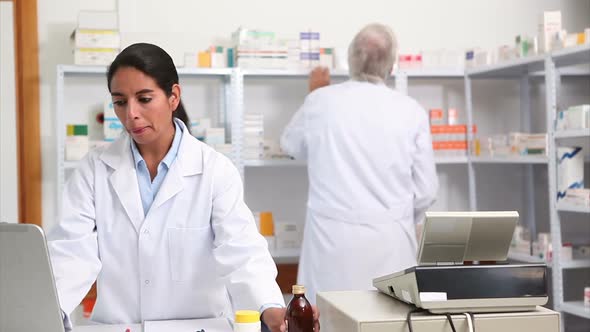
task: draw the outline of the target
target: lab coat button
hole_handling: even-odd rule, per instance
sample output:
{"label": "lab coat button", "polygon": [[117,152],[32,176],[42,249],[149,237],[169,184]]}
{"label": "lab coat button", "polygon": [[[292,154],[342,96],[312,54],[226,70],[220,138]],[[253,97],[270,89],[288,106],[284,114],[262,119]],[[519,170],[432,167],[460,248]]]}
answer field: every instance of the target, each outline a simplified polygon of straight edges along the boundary
{"label": "lab coat button", "polygon": [[146,280],[144,281],[145,285],[149,285],[150,284],[150,280]]}

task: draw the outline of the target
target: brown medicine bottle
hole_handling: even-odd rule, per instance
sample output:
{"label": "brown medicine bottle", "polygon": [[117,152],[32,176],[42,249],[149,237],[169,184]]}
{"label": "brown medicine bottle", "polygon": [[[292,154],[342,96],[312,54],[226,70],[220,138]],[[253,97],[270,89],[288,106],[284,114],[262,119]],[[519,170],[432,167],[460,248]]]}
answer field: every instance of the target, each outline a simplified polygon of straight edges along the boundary
{"label": "brown medicine bottle", "polygon": [[313,332],[314,322],[313,313],[311,305],[304,295],[305,291],[305,287],[300,285],[293,285],[292,288],[293,297],[287,307],[286,314],[286,318],[288,326],[288,332]]}

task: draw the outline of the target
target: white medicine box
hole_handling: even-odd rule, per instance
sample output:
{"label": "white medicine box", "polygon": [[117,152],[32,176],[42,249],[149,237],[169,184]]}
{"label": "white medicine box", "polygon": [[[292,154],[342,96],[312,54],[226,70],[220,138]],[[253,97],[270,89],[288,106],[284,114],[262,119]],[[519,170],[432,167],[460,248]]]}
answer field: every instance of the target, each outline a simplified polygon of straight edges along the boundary
{"label": "white medicine box", "polygon": [[76,29],[75,34],[75,48],[82,48],[119,49],[121,46],[121,41],[119,32],[115,30],[107,30],[85,29]]}

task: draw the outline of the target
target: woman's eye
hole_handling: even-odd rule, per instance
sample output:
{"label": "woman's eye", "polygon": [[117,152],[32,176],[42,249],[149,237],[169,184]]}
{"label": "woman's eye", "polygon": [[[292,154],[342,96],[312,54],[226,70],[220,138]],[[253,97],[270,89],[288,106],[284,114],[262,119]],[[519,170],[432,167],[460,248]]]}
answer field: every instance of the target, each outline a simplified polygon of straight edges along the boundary
{"label": "woman's eye", "polygon": [[146,97],[142,97],[138,99],[141,103],[149,103],[152,99],[153,98]]}
{"label": "woman's eye", "polygon": [[116,100],[118,101],[113,101],[113,105],[118,106],[122,106],[126,104],[126,101],[122,100]]}

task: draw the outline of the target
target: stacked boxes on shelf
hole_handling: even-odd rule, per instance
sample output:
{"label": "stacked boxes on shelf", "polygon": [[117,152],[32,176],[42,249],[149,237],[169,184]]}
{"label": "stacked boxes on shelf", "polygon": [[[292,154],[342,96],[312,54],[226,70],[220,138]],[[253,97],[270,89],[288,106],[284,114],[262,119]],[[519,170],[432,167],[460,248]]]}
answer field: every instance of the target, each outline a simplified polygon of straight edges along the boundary
{"label": "stacked boxes on shelf", "polygon": [[238,67],[247,68],[265,68],[269,69],[278,68],[286,68],[288,61],[288,54],[289,48],[286,41],[277,39],[274,32],[239,28],[232,36],[233,42],[236,46],[236,63]]}
{"label": "stacked boxes on shelf", "polygon": [[584,105],[580,105],[569,107],[568,109],[558,112],[557,116],[556,125],[556,130],[559,131],[577,129],[585,129],[590,128],[590,105],[586,104]]}
{"label": "stacked boxes on shelf", "polygon": [[565,198],[570,190],[575,189],[583,189],[584,185],[584,164],[583,149],[580,147],[558,147],[557,150],[558,158],[557,162],[558,162],[557,197],[558,200]]}
{"label": "stacked boxes on shelf", "polygon": [[320,65],[320,33],[308,31],[309,32],[300,32],[299,37],[300,46],[301,50],[300,57],[302,67],[313,68]]}
{"label": "stacked boxes on shelf", "polygon": [[334,48],[320,48],[320,33],[312,31],[300,32],[298,38],[278,38],[274,32],[241,28],[232,34],[232,38],[236,51],[236,66],[243,68],[272,69],[303,69],[312,68],[320,65],[330,68],[334,68]]}
{"label": "stacked boxes on shelf", "polygon": [[264,117],[262,113],[244,113],[243,134],[243,148],[242,157],[246,160],[258,160],[264,158]]}
{"label": "stacked boxes on shelf", "polygon": [[211,119],[209,118],[198,118],[192,121],[191,122],[191,134],[198,139],[204,142],[205,138],[206,129],[211,128]]}
{"label": "stacked boxes on shelf", "polygon": [[[467,139],[467,125],[459,124],[459,119],[458,110],[452,108],[447,110],[445,120],[445,113],[443,109],[432,109],[429,111],[430,117],[430,126],[433,144],[433,148],[435,156],[439,157],[466,156],[468,148]],[[477,129],[475,125],[472,128],[472,133],[475,134]]]}
{"label": "stacked boxes on shelf", "polygon": [[465,54],[465,66],[469,67],[489,65],[496,63],[550,52],[565,48],[590,44],[590,28],[586,28],[581,32],[568,33],[566,30],[562,29],[562,16],[560,11],[547,11],[542,13],[539,23],[538,36],[516,35],[514,45],[503,45],[493,50],[486,50],[478,48],[468,49]]}
{"label": "stacked boxes on shelf", "polygon": [[190,126],[190,130],[192,135],[198,139],[213,147],[217,151],[223,154],[228,158],[232,159],[232,145],[225,143],[225,128],[216,128],[212,127],[210,118],[205,117],[203,118],[198,118],[191,121]]}
{"label": "stacked boxes on shelf", "polygon": [[71,124],[67,126],[67,135],[65,141],[65,160],[70,161],[75,161],[80,160],[87,154],[89,149],[88,125],[75,125]]}
{"label": "stacked boxes on shelf", "polygon": [[276,241],[275,245],[277,250],[294,249],[300,249],[303,237],[303,228],[301,224],[285,221],[276,221],[274,229]]}
{"label": "stacked boxes on shelf", "polygon": [[206,68],[221,68],[234,67],[234,52],[232,48],[217,45],[215,46],[210,46],[207,50],[200,52],[186,52],[184,56],[184,67],[195,68],[195,67]]}
{"label": "stacked boxes on shelf", "polygon": [[120,35],[118,29],[118,21],[117,12],[85,11],[80,11],[78,18],[78,26],[74,33],[75,46],[74,57],[74,63],[77,65],[109,65],[114,59],[119,52],[121,45]]}
{"label": "stacked boxes on shelf", "polygon": [[512,132],[507,135],[503,134],[497,134],[479,137],[475,141],[475,149],[472,153],[477,156],[506,157],[511,156],[547,156],[548,146],[548,137],[546,133],[528,133]]}
{"label": "stacked boxes on shelf", "polygon": [[114,111],[114,107],[112,101],[105,101],[104,106],[104,124],[103,126],[104,140],[108,142],[112,142],[113,141],[120,136],[124,129],[122,124],[119,120]]}

